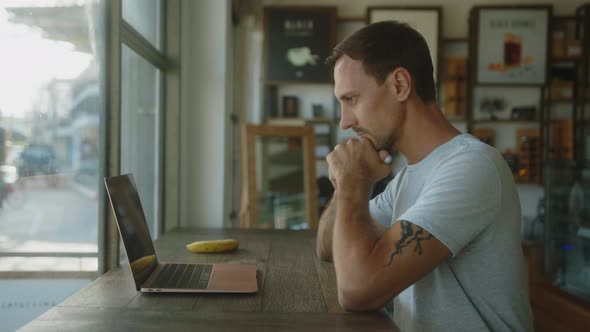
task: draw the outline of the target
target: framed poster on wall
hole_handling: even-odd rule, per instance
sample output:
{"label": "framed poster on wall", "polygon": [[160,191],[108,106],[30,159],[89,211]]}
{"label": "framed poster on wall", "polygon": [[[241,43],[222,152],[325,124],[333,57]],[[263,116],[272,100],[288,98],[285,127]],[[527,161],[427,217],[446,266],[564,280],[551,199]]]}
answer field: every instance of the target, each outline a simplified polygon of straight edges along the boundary
{"label": "framed poster on wall", "polygon": [[264,8],[265,56],[265,81],[270,82],[308,82],[327,83],[332,81],[329,69],[324,63],[325,59],[330,55],[335,44],[336,22],[336,7],[294,7],[278,6]]}
{"label": "framed poster on wall", "polygon": [[476,64],[475,75],[476,83],[493,84],[544,85],[547,80],[547,65],[549,57],[549,27],[552,10],[550,6],[524,6],[522,7],[474,7],[474,13],[476,33]]}
{"label": "framed poster on wall", "polygon": [[439,71],[440,48],[442,37],[442,7],[368,7],[367,12],[367,24],[383,21],[392,20],[406,23],[420,33],[424,38],[428,46],[432,60],[434,77],[435,81],[438,81]]}

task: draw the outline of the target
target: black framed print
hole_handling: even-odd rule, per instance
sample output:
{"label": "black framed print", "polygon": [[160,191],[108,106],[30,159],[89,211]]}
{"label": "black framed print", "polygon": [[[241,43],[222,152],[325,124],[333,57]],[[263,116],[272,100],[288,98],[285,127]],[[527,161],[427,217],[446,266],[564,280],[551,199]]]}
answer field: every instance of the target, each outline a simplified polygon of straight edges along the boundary
{"label": "black framed print", "polygon": [[541,85],[545,84],[547,80],[547,70],[549,55],[549,47],[550,19],[552,15],[551,6],[494,7],[475,7],[476,47],[477,55],[475,73],[476,83],[481,84]]}
{"label": "black framed print", "polygon": [[329,69],[324,63],[335,45],[336,7],[297,7],[273,6],[264,8],[265,52],[265,79],[267,83],[278,82],[305,82],[328,83],[332,81]]}

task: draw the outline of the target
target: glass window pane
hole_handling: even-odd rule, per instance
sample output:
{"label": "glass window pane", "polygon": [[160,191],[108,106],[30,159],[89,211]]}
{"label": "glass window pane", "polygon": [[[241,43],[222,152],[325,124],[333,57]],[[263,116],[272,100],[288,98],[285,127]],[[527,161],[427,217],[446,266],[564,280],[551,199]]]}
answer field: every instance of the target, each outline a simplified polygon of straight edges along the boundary
{"label": "glass window pane", "polygon": [[[0,7],[0,42],[3,46],[0,64],[0,149],[1,178],[0,251],[51,252],[97,252],[99,164],[99,133],[100,111],[99,56],[96,49],[99,32],[98,1],[73,2],[70,6],[58,7]],[[1,271],[12,267],[0,264]],[[18,268],[28,269],[27,263]]]}
{"label": "glass window pane", "polygon": [[[100,155],[105,148],[100,143],[101,96],[99,74],[101,67],[100,59],[104,38],[101,29],[100,0],[65,0],[61,1],[0,1],[0,44],[2,48],[0,66],[0,252],[5,256],[0,259],[0,276],[16,272],[23,273],[56,271],[90,276],[98,270],[98,204]],[[1,326],[13,331],[70,295],[89,280],[69,281],[65,280],[21,279],[17,281],[0,278],[0,293],[4,294],[3,303],[49,303],[41,308],[28,307],[9,308],[3,305],[0,309]],[[56,281],[63,281],[62,286],[54,286]],[[38,292],[45,287],[46,292]]]}
{"label": "glass window pane", "polygon": [[555,164],[546,168],[545,179],[546,199],[545,219],[538,217],[541,221],[540,225],[535,225],[534,221],[528,227],[533,238],[539,238],[545,233],[545,263],[544,268],[548,278],[552,279],[552,284],[577,295],[588,298],[590,294],[590,241],[590,168],[572,165],[563,164],[559,165]]}
{"label": "glass window pane", "polygon": [[258,227],[263,228],[288,229],[304,229],[308,227],[306,220],[306,208],[304,186],[303,153],[303,140],[299,138],[273,137],[256,137],[256,173],[259,210]]}
{"label": "glass window pane", "polygon": [[122,0],[122,15],[124,20],[128,23],[155,47],[161,51],[161,34],[160,32],[162,24],[162,4],[161,0]]}
{"label": "glass window pane", "polygon": [[158,179],[159,123],[160,73],[158,69],[125,45],[122,45],[122,76],[121,109],[121,174],[132,173],[134,176],[150,232],[155,239],[158,231],[157,226],[159,198],[158,193]]}

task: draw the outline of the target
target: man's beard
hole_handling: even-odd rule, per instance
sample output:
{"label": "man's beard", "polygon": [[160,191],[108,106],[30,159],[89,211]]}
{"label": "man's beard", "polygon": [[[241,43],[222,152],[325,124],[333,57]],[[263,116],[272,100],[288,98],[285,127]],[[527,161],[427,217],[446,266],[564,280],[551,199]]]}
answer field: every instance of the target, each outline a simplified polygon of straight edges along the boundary
{"label": "man's beard", "polygon": [[403,127],[404,121],[405,123],[405,118],[404,114],[398,114],[394,120],[395,126],[385,138],[381,138],[374,136],[375,140],[375,146],[378,151],[383,150],[387,151],[391,155],[397,151],[397,144],[399,141],[399,139],[402,135]]}
{"label": "man's beard", "polygon": [[394,124],[394,128],[388,133],[386,137],[379,137],[377,136],[367,129],[362,127],[354,127],[353,130],[359,135],[366,134],[373,139],[370,139],[374,146],[377,151],[386,150],[390,155],[397,151],[397,147],[396,146],[402,134],[405,121],[405,112],[401,112],[394,115],[392,120],[391,120]]}
{"label": "man's beard", "polygon": [[376,142],[375,148],[376,146],[377,151],[383,150],[387,151],[390,155],[396,150],[395,147],[398,140],[399,135],[399,128],[396,128],[384,139],[375,138]]}
{"label": "man's beard", "polygon": [[377,151],[384,150],[391,154],[396,150],[395,145],[398,139],[399,135],[399,128],[395,128],[391,131],[387,137],[381,138],[375,135],[370,131],[364,128],[360,127],[356,127],[352,129],[359,135],[359,136],[363,134],[367,135],[367,137],[371,142]]}
{"label": "man's beard", "polygon": [[393,119],[391,120],[394,124],[393,128],[388,135],[382,142],[378,143],[382,150],[386,150],[392,156],[397,150],[397,145],[400,139],[403,135],[405,125],[406,115],[406,111],[404,107],[393,114]]}

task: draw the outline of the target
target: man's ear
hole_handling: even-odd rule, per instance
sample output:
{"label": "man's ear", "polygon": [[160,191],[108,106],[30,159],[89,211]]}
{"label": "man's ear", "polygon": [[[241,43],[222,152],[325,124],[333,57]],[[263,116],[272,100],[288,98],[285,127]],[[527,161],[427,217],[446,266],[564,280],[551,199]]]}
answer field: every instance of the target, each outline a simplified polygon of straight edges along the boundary
{"label": "man's ear", "polygon": [[398,102],[403,102],[407,100],[410,96],[413,84],[411,76],[407,69],[402,67],[398,67],[393,71],[389,74],[386,80],[391,91],[397,98]]}

